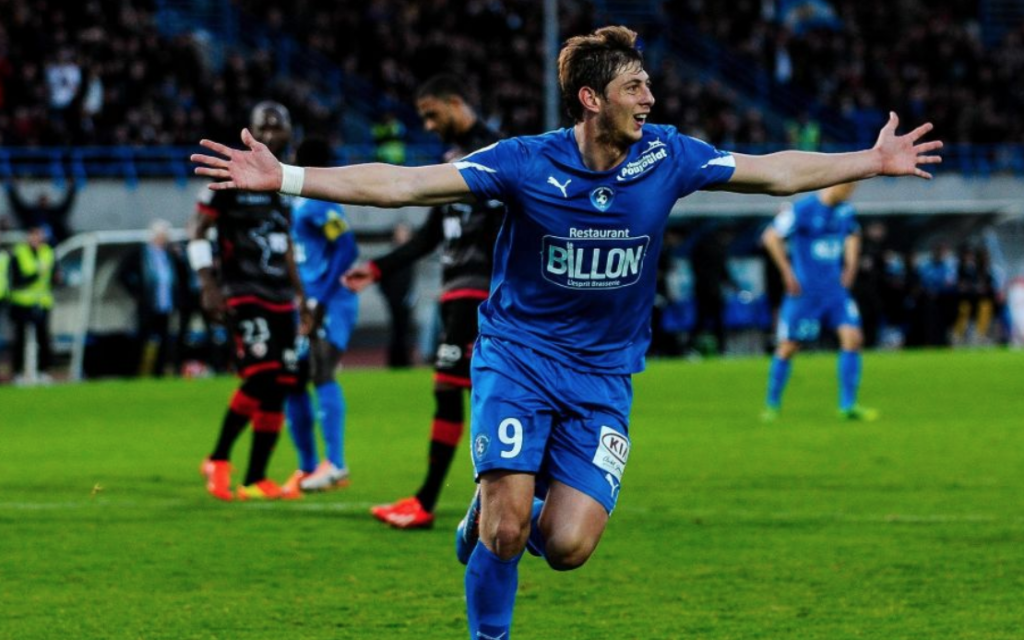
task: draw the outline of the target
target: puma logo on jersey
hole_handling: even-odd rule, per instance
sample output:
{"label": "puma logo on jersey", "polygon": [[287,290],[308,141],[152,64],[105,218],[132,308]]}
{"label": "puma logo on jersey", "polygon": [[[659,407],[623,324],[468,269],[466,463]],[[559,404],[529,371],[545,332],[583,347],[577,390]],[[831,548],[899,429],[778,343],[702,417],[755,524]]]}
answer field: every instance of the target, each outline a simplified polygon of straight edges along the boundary
{"label": "puma logo on jersey", "polygon": [[610,473],[606,473],[605,478],[609,484],[611,489],[611,494],[614,498],[621,485]]}
{"label": "puma logo on jersey", "polygon": [[571,179],[567,179],[564,184],[560,184],[553,176],[549,176],[547,183],[556,187],[561,191],[563,197],[567,198],[567,193],[566,189],[571,182]]}

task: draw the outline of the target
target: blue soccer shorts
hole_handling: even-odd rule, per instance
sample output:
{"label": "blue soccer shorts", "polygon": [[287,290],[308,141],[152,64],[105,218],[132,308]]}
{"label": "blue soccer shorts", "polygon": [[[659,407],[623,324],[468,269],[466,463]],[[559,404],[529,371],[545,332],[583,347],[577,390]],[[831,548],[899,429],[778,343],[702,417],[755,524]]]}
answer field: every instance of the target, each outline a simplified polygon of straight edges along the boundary
{"label": "blue soccer shorts", "polygon": [[346,350],[357,321],[358,313],[358,295],[341,292],[329,298],[326,304],[321,336],[326,339],[340,351]]}
{"label": "blue soccer shorts", "polygon": [[838,295],[826,296],[818,296],[806,293],[799,296],[786,296],[781,307],[777,331],[777,340],[781,342],[785,341],[808,342],[818,339],[822,326],[832,330],[845,326],[860,328],[861,320],[856,301],[845,291]]}
{"label": "blue soccer shorts", "polygon": [[476,343],[471,367],[472,387],[471,453],[477,477],[489,471],[508,470],[536,474],[537,496],[544,497],[551,481],[557,480],[597,500],[609,514],[614,510],[629,452],[628,419],[632,401],[632,376],[588,373],[572,369],[555,359],[524,346],[482,335]]}

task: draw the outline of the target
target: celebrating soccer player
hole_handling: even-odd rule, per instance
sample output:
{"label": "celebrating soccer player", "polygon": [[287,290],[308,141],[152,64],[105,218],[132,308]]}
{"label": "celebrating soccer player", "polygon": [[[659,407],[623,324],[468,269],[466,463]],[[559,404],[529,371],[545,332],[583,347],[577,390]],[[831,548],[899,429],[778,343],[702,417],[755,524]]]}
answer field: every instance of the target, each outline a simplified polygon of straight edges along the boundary
{"label": "celebrating soccer player", "polygon": [[518,563],[526,547],[560,571],[584,565],[596,547],[617,501],[630,449],[628,420],[632,398],[631,375],[642,370],[649,339],[657,260],[668,215],[677,199],[701,189],[785,195],[881,175],[930,177],[920,166],[938,162],[939,142],[918,142],[932,127],[927,124],[899,137],[894,113],[872,149],[835,155],[788,151],[762,156],[731,154],[679,133],[674,127],[647,124],[654,99],[633,30],[615,26],[569,39],[558,56],[560,85],[575,126],[541,135],[506,139],[454,163],[412,168],[376,164],[307,169],[283,165],[246,131],[241,135],[247,149],[240,151],[209,140],[201,143],[219,156],[196,154],[197,174],[217,179],[210,188],[279,191],[347,203],[390,207],[498,200],[505,204],[505,219],[497,241],[490,296],[480,308],[480,333],[472,360],[471,448],[480,488],[457,534],[457,555],[468,563],[465,581],[471,639],[509,637],[518,578]]}
{"label": "celebrating soccer player", "polygon": [[816,340],[823,323],[836,332],[840,343],[839,367],[839,416],[853,420],[874,420],[877,416],[877,411],[856,404],[861,374],[861,347],[863,342],[860,317],[856,303],[850,293],[857,271],[860,247],[860,232],[848,200],[856,186],[852,182],[830,187],[784,207],[762,235],[763,243],[782,276],[786,292],[777,327],[778,345],[771,364],[766,407],[761,417],[768,422],[777,419],[783,394],[791,369],[791,361],[801,343]]}

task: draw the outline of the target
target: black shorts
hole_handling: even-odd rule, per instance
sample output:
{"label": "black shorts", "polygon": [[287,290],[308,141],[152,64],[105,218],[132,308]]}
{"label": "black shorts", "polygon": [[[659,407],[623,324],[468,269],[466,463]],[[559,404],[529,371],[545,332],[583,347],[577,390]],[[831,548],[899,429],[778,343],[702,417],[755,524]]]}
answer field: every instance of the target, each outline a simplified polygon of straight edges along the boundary
{"label": "black shorts", "polygon": [[298,360],[296,352],[297,315],[293,304],[272,302],[253,296],[243,296],[229,299],[228,304],[231,311],[228,315],[228,323],[235,347],[237,370],[243,379],[262,372],[277,372],[279,381],[294,384],[297,375]]}
{"label": "black shorts", "polygon": [[470,363],[474,344],[478,335],[478,308],[482,300],[477,297],[471,298],[458,298],[441,302],[441,310],[442,330],[435,358],[435,381],[447,383],[462,387],[470,387]]}

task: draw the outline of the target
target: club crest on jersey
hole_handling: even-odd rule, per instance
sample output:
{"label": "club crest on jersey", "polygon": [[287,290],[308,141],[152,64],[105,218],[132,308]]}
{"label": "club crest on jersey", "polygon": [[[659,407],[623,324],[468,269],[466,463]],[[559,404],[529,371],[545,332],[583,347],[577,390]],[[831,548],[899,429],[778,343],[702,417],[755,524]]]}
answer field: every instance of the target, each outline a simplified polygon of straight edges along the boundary
{"label": "club crest on jersey", "polygon": [[614,289],[633,285],[639,280],[650,241],[649,236],[630,237],[627,230],[582,230],[572,229],[569,237],[545,236],[542,241],[542,273],[545,279],[561,287],[572,289]]}
{"label": "club crest on jersey", "polygon": [[490,443],[489,438],[485,435],[480,435],[474,440],[473,450],[474,454],[477,459],[482,459],[486,453]]}
{"label": "club crest on jersey", "polygon": [[590,194],[590,200],[594,207],[603,212],[607,210],[611,205],[615,195],[614,189],[606,186],[602,186],[593,190]]}

